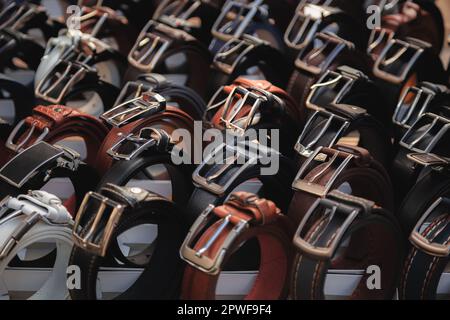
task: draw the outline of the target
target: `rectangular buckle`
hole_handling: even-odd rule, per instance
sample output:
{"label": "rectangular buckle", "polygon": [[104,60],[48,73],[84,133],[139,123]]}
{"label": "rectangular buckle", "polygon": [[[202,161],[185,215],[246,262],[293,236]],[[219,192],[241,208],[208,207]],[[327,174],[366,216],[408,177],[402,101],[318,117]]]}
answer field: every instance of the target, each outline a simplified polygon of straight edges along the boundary
{"label": "rectangular buckle", "polygon": [[137,135],[133,134],[130,134],[120,140],[110,148],[106,153],[116,160],[124,160],[129,161],[137,157],[143,152],[151,147],[155,146],[158,140],[152,137],[152,133],[158,133],[158,131],[151,128],[142,128]]}
{"label": "rectangular buckle", "polygon": [[241,39],[234,38],[225,43],[221,49],[217,52],[213,60],[214,66],[221,71],[229,75],[233,74],[236,68],[242,59],[257,46],[263,44],[264,42],[257,38],[253,37],[249,35],[243,35]]}
{"label": "rectangular buckle", "polygon": [[221,13],[215,22],[211,31],[212,35],[216,38],[223,41],[227,41],[233,38],[238,38],[243,35],[249,25],[260,9],[259,7],[263,4],[263,0],[255,0],[250,2],[232,1],[227,1],[221,12]]}
{"label": "rectangular buckle", "polygon": [[48,72],[38,83],[35,90],[36,97],[53,104],[61,104],[63,99],[70,90],[89,73],[92,71],[88,66],[80,63],[62,60],[60,60],[53,69]]}
{"label": "rectangular buckle", "polygon": [[[17,143],[17,139],[22,136],[23,129],[25,128],[24,123],[25,125],[25,120],[21,120],[14,128],[9,135],[5,144],[5,147],[12,151],[17,153],[23,151],[23,147],[29,142],[33,134],[36,129],[36,125],[33,123],[26,137],[19,143]],[[41,134],[34,140],[34,144],[41,142],[50,132],[49,128],[44,128]]]}
{"label": "rectangular buckle", "polygon": [[[417,249],[436,257],[448,257],[450,254],[450,244],[445,245],[432,240],[450,224],[450,199],[446,198],[439,198],[424,214],[417,223],[410,235],[409,240]],[[434,221],[442,216],[442,223],[437,224],[435,229],[431,230],[427,235],[424,235],[422,230],[425,225]]]}
{"label": "rectangular buckle", "polygon": [[[293,243],[302,253],[320,260],[327,260],[332,258],[336,252],[339,244],[348,228],[362,212],[362,208],[345,204],[328,198],[318,198],[303,218],[297,230],[294,235]],[[340,219],[341,225],[332,240],[324,247],[320,247],[315,245],[316,238],[307,240],[306,241],[305,237],[313,223],[319,221],[319,219],[323,219],[320,228],[316,234],[317,236],[323,234],[328,226],[330,226],[332,220]]]}
{"label": "rectangular buckle", "polygon": [[[373,72],[375,76],[383,80],[396,84],[400,84],[405,81],[411,69],[425,50],[423,49],[429,45],[414,39],[410,39],[411,43],[397,39],[392,39],[387,44],[375,62]],[[401,70],[393,73],[387,69],[390,68],[396,70]]]}
{"label": "rectangular buckle", "polygon": [[248,227],[248,223],[243,220],[236,224],[221,246],[219,251],[215,257],[211,258],[206,257],[204,254],[215,242],[225,229],[231,222],[230,220],[231,216],[226,216],[214,234],[213,233],[205,246],[199,250],[192,249],[195,239],[198,239],[204,229],[210,225],[213,220],[214,213],[213,215],[214,205],[209,205],[201,215],[197,219],[191,228],[180,249],[180,257],[190,265],[199,270],[211,275],[216,275],[220,272],[222,264],[227,252],[232,244],[242,232]]}
{"label": "rectangular buckle", "polygon": [[[306,1],[301,1],[297,7],[295,13],[286,30],[284,36],[284,42],[289,47],[296,50],[300,50],[307,46],[311,41],[316,33],[323,18],[330,14],[330,11],[325,7],[310,3],[306,3]],[[324,1],[327,3],[332,2],[332,0]]]}
{"label": "rectangular buckle", "polygon": [[408,129],[426,112],[431,102],[435,97],[435,93],[430,90],[426,88],[408,87],[408,89],[404,92],[397,105],[393,117],[393,123],[403,128]]}
{"label": "rectangular buckle", "polygon": [[181,1],[174,1],[167,3],[165,7],[157,9],[157,12],[153,15],[153,20],[157,20],[170,26],[176,28],[185,28],[189,29],[195,26],[189,20],[197,9],[203,4],[209,2],[204,0],[183,0]]}
{"label": "rectangular buckle", "polygon": [[[75,245],[93,254],[103,257],[105,256],[115,228],[124,210],[124,206],[106,197],[94,192],[89,192],[85,197],[77,213],[73,231],[73,239]],[[99,234],[99,228],[100,224],[106,222],[103,232]],[[81,233],[82,230],[88,230],[85,232]]]}
{"label": "rectangular buckle", "polygon": [[[330,33],[321,33],[316,34],[309,44],[301,50],[295,62],[296,67],[302,70],[304,70],[316,75],[323,73],[333,62],[343,50],[347,48],[350,49],[354,48],[354,44]],[[315,46],[320,43],[319,47]]]}
{"label": "rectangular buckle", "polygon": [[449,160],[434,154],[430,153],[410,153],[412,154],[407,154],[407,158],[412,161],[424,167],[440,168],[444,167],[448,167],[449,163],[450,164]]}
{"label": "rectangular buckle", "polygon": [[160,25],[151,20],[141,32],[136,42],[128,56],[129,63],[141,71],[152,72],[156,66],[164,52],[169,48],[171,41],[168,37],[164,37],[161,32],[155,32]]}
{"label": "rectangular buckle", "polygon": [[371,32],[368,43],[367,52],[368,55],[371,55],[375,53],[378,48],[384,48],[394,37],[394,31],[383,28],[374,28]]}
{"label": "rectangular buckle", "polygon": [[425,113],[413,124],[400,141],[400,146],[417,153],[428,153],[432,152],[439,142],[446,143],[443,138],[448,132],[450,128],[450,120],[440,116],[430,113]]}
{"label": "rectangular buckle", "polygon": [[[350,124],[348,120],[344,118],[326,110],[316,110],[308,120],[301,134],[294,147],[294,148],[299,155],[306,157],[310,156],[318,146],[330,147],[334,145],[349,126]],[[330,139],[325,137],[325,133],[332,130],[334,131],[333,137]],[[317,128],[321,128],[319,132],[317,132]]]}
{"label": "rectangular buckle", "polygon": [[122,103],[101,115],[101,119],[102,119],[114,127],[120,127],[129,123],[145,117],[148,117],[159,112],[163,112],[166,108],[166,101],[164,97],[156,93],[150,92],[145,92],[138,96]]}
{"label": "rectangular buckle", "polygon": [[342,100],[342,99],[349,91],[352,86],[355,79],[345,74],[336,72],[335,71],[327,70],[315,84],[311,86],[310,90],[311,89],[306,101],[307,108],[314,110],[323,110],[323,108],[331,104],[339,104]]}
{"label": "rectangular buckle", "polygon": [[[337,149],[332,149],[321,147],[317,148],[315,152],[311,155],[301,167],[294,180],[292,186],[293,190],[302,191],[321,197],[323,197],[327,195],[335,181],[339,176],[347,167],[354,157],[354,155],[342,150],[341,151],[337,145]],[[324,186],[314,182],[329,170],[329,169],[334,167],[335,170],[333,174]],[[319,173],[312,177],[306,178],[313,168],[320,164],[326,164]]]}

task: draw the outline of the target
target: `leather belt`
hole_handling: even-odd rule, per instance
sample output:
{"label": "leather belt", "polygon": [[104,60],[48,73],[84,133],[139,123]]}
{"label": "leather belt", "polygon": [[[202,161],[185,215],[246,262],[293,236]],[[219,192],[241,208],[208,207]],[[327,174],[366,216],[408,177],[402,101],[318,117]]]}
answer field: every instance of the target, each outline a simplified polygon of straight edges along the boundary
{"label": "leather belt", "polygon": [[14,116],[15,114],[14,123],[15,123],[24,118],[30,114],[34,105],[35,100],[31,90],[30,90],[22,84],[4,75],[0,74],[0,87],[2,88],[2,92],[0,94],[0,100],[2,104],[5,104],[8,100],[12,101],[14,108]]}
{"label": "leather belt", "polygon": [[[70,258],[70,265],[77,265],[84,271],[81,275],[81,289],[71,289],[70,294],[72,299],[98,299],[97,280],[99,269],[105,266],[140,268],[144,269],[137,281],[129,288],[115,299],[173,299],[178,298],[182,271],[182,265],[177,253],[187,231],[184,217],[174,203],[158,195],[139,188],[127,188],[108,184],[98,193],[89,192],[79,210],[73,231],[75,245]],[[153,251],[150,260],[145,254],[145,249],[140,257],[125,257],[118,245],[117,237],[121,234],[134,227],[147,224],[158,225],[158,236],[155,242],[151,246]]]}
{"label": "leather belt", "polygon": [[287,90],[298,104],[301,111],[305,107],[307,98],[310,92],[311,87],[326,70],[333,70],[342,65],[347,65],[367,73],[369,63],[368,59],[363,53],[356,49],[353,43],[328,32],[324,33],[321,32],[314,35],[310,43],[301,50],[295,61],[296,68],[291,77]]}
{"label": "leather belt", "polygon": [[[56,245],[56,257],[52,266],[51,274],[38,290],[28,298],[32,300],[60,300],[69,298],[66,282],[68,261],[72,245],[71,229],[73,225],[73,220],[65,207],[61,204],[61,200],[51,194],[41,191],[30,191],[29,194],[13,197],[9,196],[3,199],[0,203],[0,274],[4,275],[6,269],[19,252],[36,243],[54,241]],[[7,288],[0,288],[3,297],[9,293]]]}
{"label": "leather belt", "polygon": [[[192,36],[184,31],[150,20],[141,32],[136,42],[128,55],[128,61],[133,67],[141,72],[157,72],[171,74],[171,67],[166,65],[168,58],[180,53],[185,54],[188,79],[186,81],[186,85],[194,90],[201,95],[205,97],[207,82],[204,77],[209,74],[211,59],[209,51],[197,40]],[[172,68],[173,72],[178,72]],[[165,70],[169,72],[162,72]]]}
{"label": "leather belt", "polygon": [[297,174],[292,185],[295,192],[288,213],[297,225],[303,219],[307,211],[318,198],[325,197],[330,191],[335,189],[348,192],[355,196],[364,198],[373,201],[382,207],[392,211],[394,207],[393,189],[388,175],[384,168],[377,162],[372,157],[367,150],[357,147],[345,145],[337,145],[332,148],[319,147],[314,153],[310,155]]}
{"label": "leather belt", "polygon": [[287,220],[273,202],[265,199],[259,198],[253,194],[244,192],[236,192],[221,206],[215,207],[211,206],[200,216],[191,229],[180,250],[181,258],[189,264],[184,273],[181,299],[206,300],[216,299],[216,289],[220,273],[232,254],[250,239],[257,238],[260,248],[260,267],[258,276],[249,294],[245,296],[245,300],[275,300],[287,297],[287,283],[292,255],[289,239],[291,232]]}
{"label": "leather belt", "polygon": [[104,139],[107,134],[108,130],[99,120],[89,115],[85,114],[64,106],[55,105],[53,106],[39,106],[33,109],[33,115],[19,122],[10,135],[7,141],[6,146],[9,154],[21,151],[35,144],[40,141],[45,141],[51,144],[59,142],[69,137],[80,137],[84,140],[87,150],[86,162],[93,167],[95,163],[98,150]]}
{"label": "leather belt", "polygon": [[18,154],[3,166],[0,170],[0,197],[4,197],[9,195],[14,196],[29,190],[38,190],[44,186],[49,180],[56,178],[70,178],[75,192],[75,197],[71,197],[65,204],[73,214],[75,207],[80,204],[82,198],[88,191],[93,189],[98,182],[98,176],[93,169],[80,160],[80,155],[68,148],[57,146],[53,146],[45,142],[41,141]]}
{"label": "leather belt", "polygon": [[[392,214],[377,206],[374,202],[337,191],[332,191],[325,198],[317,199],[307,212],[295,234],[293,241],[299,252],[294,260],[291,295],[295,299],[309,299],[314,300],[326,298],[324,290],[325,279],[328,272],[332,269],[362,269],[366,271],[369,267],[376,266],[380,269],[380,287],[373,290],[368,286],[367,282],[369,275],[365,274],[348,299],[392,299],[395,293],[398,275],[401,268],[401,264],[404,251],[403,239],[400,227]],[[344,242],[349,239],[348,247]]]}
{"label": "leather belt", "polygon": [[320,146],[327,147],[331,147],[338,143],[357,146],[361,147],[369,151],[372,156],[383,165],[390,165],[393,151],[390,137],[381,123],[372,117],[363,109],[356,106],[341,104],[336,104],[317,109],[309,118],[304,128],[295,145],[295,149],[300,157],[300,162],[307,158]]}
{"label": "leather belt", "polygon": [[[450,157],[450,151],[447,144],[448,138],[450,135],[450,120],[446,118],[430,113],[425,113],[419,118],[407,132],[400,141],[400,148],[394,160],[392,173],[399,201],[401,200],[424,172],[431,162],[439,161],[440,157]],[[436,154],[431,157],[425,155],[430,153]]]}

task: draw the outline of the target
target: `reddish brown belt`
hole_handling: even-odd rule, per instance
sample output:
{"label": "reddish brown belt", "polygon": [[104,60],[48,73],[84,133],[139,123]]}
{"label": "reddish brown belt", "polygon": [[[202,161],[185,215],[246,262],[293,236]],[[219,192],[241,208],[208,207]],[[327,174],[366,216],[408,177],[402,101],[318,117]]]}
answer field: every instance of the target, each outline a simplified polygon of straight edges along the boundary
{"label": "reddish brown belt", "polygon": [[[255,237],[259,242],[261,257],[259,273],[250,292],[244,299],[251,300],[271,300],[287,298],[287,281],[292,255],[290,240],[291,232],[288,227],[287,220],[273,202],[245,192],[238,192],[231,195],[229,199],[224,205],[214,208],[210,215],[220,219],[205,231],[200,230],[210,217],[202,215],[196,222],[181,249],[182,258],[190,264],[185,271],[182,287],[182,299],[216,299],[216,289],[220,272],[231,255],[240,248],[242,244]],[[189,247],[192,239],[200,236],[196,244],[191,248]]]}

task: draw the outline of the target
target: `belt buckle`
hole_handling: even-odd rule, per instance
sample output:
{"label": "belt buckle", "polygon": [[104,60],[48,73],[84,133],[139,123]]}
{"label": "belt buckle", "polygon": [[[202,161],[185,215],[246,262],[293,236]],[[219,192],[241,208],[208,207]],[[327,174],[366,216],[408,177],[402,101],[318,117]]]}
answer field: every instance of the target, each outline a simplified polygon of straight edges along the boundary
{"label": "belt buckle", "polygon": [[67,93],[79,82],[89,74],[93,75],[96,74],[91,67],[81,63],[73,61],[60,60],[53,69],[48,72],[38,83],[35,90],[36,97],[53,104],[61,104]]}
{"label": "belt buckle", "polygon": [[440,116],[430,113],[425,113],[412,125],[400,141],[400,146],[413,152],[420,153],[430,153],[442,139],[450,131],[450,120]]}
{"label": "belt buckle", "polygon": [[155,14],[154,19],[173,27],[176,28],[182,27],[183,28],[190,28],[193,26],[187,21],[193,14],[203,3],[207,3],[209,1],[201,0],[183,0],[181,1],[174,1],[166,3],[166,7],[159,10],[160,14]]}
{"label": "belt buckle", "polygon": [[[410,235],[409,240],[418,250],[435,257],[448,257],[450,254],[450,244],[445,244],[434,242],[431,236],[436,236],[446,228],[447,228],[450,222],[449,210],[450,208],[450,199],[441,197],[434,203],[431,206],[424,214],[417,223]],[[427,224],[434,221],[444,214],[448,216],[442,219],[443,224],[438,224],[434,230],[430,230],[429,234],[424,235],[421,229]]]}
{"label": "belt buckle", "polygon": [[[90,192],[85,197],[77,213],[73,231],[73,238],[74,244],[90,253],[103,257],[105,256],[115,228],[124,210],[124,206],[98,193]],[[104,222],[107,219],[105,228],[102,234],[98,234],[98,230],[100,223]],[[87,213],[88,209],[94,209],[95,213],[88,215]],[[82,227],[87,229],[86,233],[81,233]]]}
{"label": "belt buckle", "polygon": [[[166,109],[166,101],[164,97],[156,93],[150,92],[138,93],[142,89],[138,89],[135,93],[139,95],[116,106],[102,115],[101,118],[102,119],[114,127],[120,127],[129,123],[145,117],[147,117],[157,113],[162,112]],[[128,91],[129,87],[125,87],[123,91]]]}
{"label": "belt buckle", "polygon": [[234,227],[221,246],[219,251],[215,257],[211,258],[206,257],[204,254],[214,243],[225,229],[231,222],[230,220],[231,214],[221,220],[222,222],[214,234],[212,234],[206,245],[199,250],[193,249],[192,245],[196,239],[200,236],[202,231],[213,221],[214,206],[210,204],[197,219],[191,228],[180,249],[180,257],[190,265],[195,268],[211,275],[216,275],[220,273],[222,263],[231,245],[236,239],[248,226],[248,222],[242,220],[237,224]]}
{"label": "belt buckle", "polygon": [[155,68],[161,57],[171,44],[171,40],[167,37],[165,37],[160,33],[155,32],[157,28],[160,24],[150,21],[141,32],[136,42],[128,56],[129,63],[141,71],[152,72]]}
{"label": "belt buckle", "polygon": [[32,17],[36,14],[38,6],[24,2],[20,3],[14,2],[16,1],[11,1],[8,5],[4,7],[0,13],[0,29],[3,29],[9,27],[16,29],[20,27],[24,22]]}
{"label": "belt buckle", "polygon": [[420,165],[424,167],[429,167],[438,171],[443,168],[447,168],[450,164],[450,160],[446,158],[438,156],[438,155],[430,153],[409,153],[411,154],[407,154],[407,158],[415,163]]}
{"label": "belt buckle", "polygon": [[324,1],[326,3],[319,5],[319,3],[323,1],[315,1],[317,3],[310,3],[306,0],[300,2],[296,9],[295,13],[286,30],[284,36],[284,42],[289,47],[296,50],[300,50],[308,45],[313,38],[318,29],[323,17],[329,15],[330,11],[325,8],[332,0]]}
{"label": "belt buckle", "polygon": [[244,35],[240,38],[233,38],[226,42],[220,50],[218,51],[213,60],[214,66],[226,74],[233,74],[240,61],[250,52],[256,47],[265,43],[265,42],[255,37],[248,35]]}
{"label": "belt buckle", "polygon": [[243,35],[250,23],[260,10],[260,6],[263,4],[263,0],[255,0],[251,1],[227,1],[220,14],[213,26],[211,32],[214,37],[223,41],[227,41],[233,38],[238,38]]}
{"label": "belt buckle", "polygon": [[[311,89],[306,101],[307,108],[314,110],[322,110],[326,106],[330,104],[339,104],[343,98],[348,92],[354,83],[355,79],[345,74],[336,72],[335,71],[327,70],[315,84],[311,86],[310,90]],[[324,98],[329,96],[323,93],[327,92],[325,91],[331,92],[329,91],[337,92],[334,96],[332,100],[322,103],[318,104],[317,101]]]}
{"label": "belt buckle", "polygon": [[[308,120],[301,134],[294,147],[298,154],[305,157],[309,157],[313,153],[317,146],[332,147],[338,140],[344,131],[350,126],[349,120],[324,109],[315,111]],[[331,129],[335,129],[335,133],[329,141],[320,141],[325,137],[325,133]],[[322,127],[319,133],[313,135],[313,136],[310,142],[305,141],[311,136],[311,132],[321,126]]]}
{"label": "belt buckle", "polygon": [[[156,134],[157,136],[161,136],[157,129],[149,128],[142,128],[137,135],[133,134],[130,134],[120,140],[110,148],[106,153],[116,160],[124,160],[129,161],[137,157],[143,152],[149,148],[156,145],[159,139],[152,138],[152,133]],[[124,146],[131,146],[132,150],[125,153],[118,151],[126,147]]]}
{"label": "belt buckle", "polygon": [[[348,228],[359,215],[363,213],[364,208],[350,206],[334,200],[326,198],[318,198],[303,218],[297,230],[294,235],[293,242],[296,247],[305,254],[320,260],[324,260],[331,259],[335,254],[339,244]],[[342,224],[331,241],[324,247],[319,247],[314,244],[314,239],[309,240],[309,241],[304,238],[308,229],[312,222],[317,221],[317,216],[320,215],[329,222],[322,224],[321,230],[323,231],[317,234],[322,234],[336,216],[340,215],[344,216]]]}
{"label": "belt buckle", "polygon": [[[352,49],[354,48],[354,44],[335,35],[327,32],[316,33],[315,35],[308,45],[303,48],[296,59],[295,64],[297,68],[304,70],[316,75],[323,73],[332,63],[345,48]],[[318,63],[314,64],[314,59],[322,55],[326,57]],[[317,42],[321,42],[321,46],[317,48],[313,45]]]}
{"label": "belt buckle", "polygon": [[[420,57],[424,51],[424,49],[427,45],[425,42],[418,46],[419,41],[411,38],[412,42],[408,42],[397,39],[391,39],[383,50],[375,62],[373,69],[373,72],[375,76],[383,80],[396,84],[400,84],[405,81],[411,69]],[[400,62],[402,57],[406,57],[407,62],[400,72],[394,74],[386,70],[386,68],[398,62]]]}
{"label": "belt buckle", "polygon": [[[22,135],[20,134],[25,127],[25,120],[21,120],[14,128],[11,132],[5,144],[5,147],[10,150],[17,153],[23,151],[23,147],[30,141],[31,137],[36,129],[36,125],[33,123],[27,135],[21,142],[17,142],[18,138]],[[42,132],[34,142],[36,144],[44,140],[45,137],[49,134],[50,130],[49,128],[45,128]]]}
{"label": "belt buckle", "polygon": [[[429,106],[431,101],[435,98],[435,93],[428,89],[423,87],[420,88],[416,87],[408,87],[408,89],[404,92],[397,105],[393,117],[393,122],[397,125],[406,129],[409,129],[414,122],[425,113]],[[407,111],[405,111],[405,106],[407,99],[412,101],[407,107]],[[415,96],[411,99],[411,95]]]}
{"label": "belt buckle", "polygon": [[[354,154],[345,151],[338,148],[334,149],[319,147],[312,153],[301,167],[294,180],[292,186],[293,190],[302,191],[321,197],[325,197],[328,193],[336,180],[343,171],[344,171],[355,156]],[[325,186],[315,183],[316,180],[326,173],[326,171],[333,167],[337,168],[334,173]],[[317,164],[323,164],[326,163],[322,171],[321,171],[313,177],[306,179],[306,177]]]}
{"label": "belt buckle", "polygon": [[13,30],[5,28],[6,29],[0,29],[0,54],[1,54],[14,47],[14,46],[17,42],[17,38]]}
{"label": "belt buckle", "polygon": [[383,28],[374,28],[371,32],[368,43],[367,52],[368,56],[374,53],[376,49],[384,44],[386,44],[390,42],[394,37],[394,31]]}

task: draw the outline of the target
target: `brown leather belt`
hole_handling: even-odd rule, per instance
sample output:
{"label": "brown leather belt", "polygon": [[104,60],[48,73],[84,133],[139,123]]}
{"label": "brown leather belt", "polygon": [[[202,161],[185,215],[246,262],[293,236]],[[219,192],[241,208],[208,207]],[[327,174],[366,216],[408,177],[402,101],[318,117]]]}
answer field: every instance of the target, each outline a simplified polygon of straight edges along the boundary
{"label": "brown leather belt", "polygon": [[[260,247],[261,259],[258,276],[250,292],[244,299],[251,300],[271,300],[287,298],[287,281],[291,260],[290,229],[287,220],[273,202],[245,192],[236,192],[230,196],[229,200],[222,206],[211,208],[201,215],[192,228],[181,248],[180,253],[183,260],[190,264],[185,270],[182,287],[182,299],[216,299],[215,291],[219,278],[219,274],[232,254],[239,249],[241,245],[253,238],[258,239]],[[220,219],[213,224],[208,224],[215,219]],[[198,241],[194,244],[191,243],[198,237]]]}

